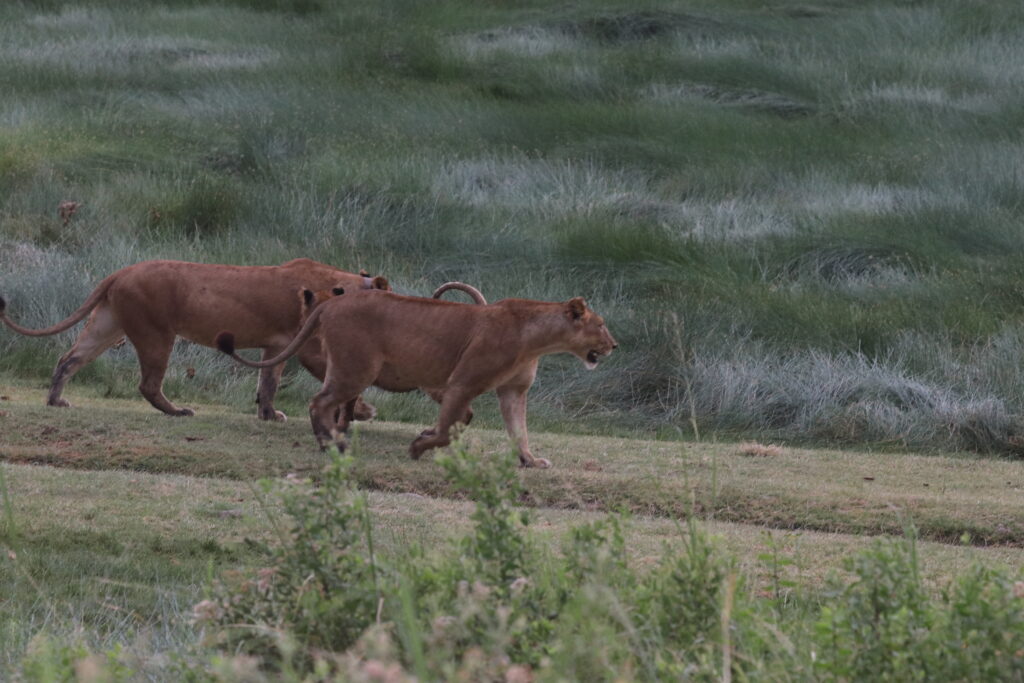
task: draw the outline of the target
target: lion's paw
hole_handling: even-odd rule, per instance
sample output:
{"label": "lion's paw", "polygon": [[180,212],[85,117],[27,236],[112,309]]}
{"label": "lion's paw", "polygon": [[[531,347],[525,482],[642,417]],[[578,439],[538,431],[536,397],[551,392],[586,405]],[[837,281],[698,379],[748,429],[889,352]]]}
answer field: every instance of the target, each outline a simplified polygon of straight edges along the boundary
{"label": "lion's paw", "polygon": [[375,406],[365,402],[361,398],[356,401],[353,411],[353,419],[357,421],[369,421],[374,419],[377,415],[377,410]]}
{"label": "lion's paw", "polygon": [[543,469],[547,469],[551,467],[551,463],[548,459],[535,457],[531,462],[527,462],[521,463],[522,467]]}

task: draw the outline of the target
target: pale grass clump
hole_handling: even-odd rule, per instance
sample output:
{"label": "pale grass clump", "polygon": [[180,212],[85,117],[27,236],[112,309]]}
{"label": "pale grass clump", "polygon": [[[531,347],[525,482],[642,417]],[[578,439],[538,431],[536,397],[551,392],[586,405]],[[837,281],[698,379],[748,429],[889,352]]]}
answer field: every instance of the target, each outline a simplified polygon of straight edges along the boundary
{"label": "pale grass clump", "polygon": [[678,236],[711,241],[737,241],[790,233],[795,228],[792,218],[760,197],[749,196],[718,201],[696,198],[679,201],[661,197],[651,186],[651,181],[639,172],[603,168],[594,162],[544,161],[521,158],[505,159],[492,158],[457,161],[444,165],[432,184],[435,197],[456,200],[477,208],[499,207],[531,213],[547,219],[571,216],[588,217],[604,211],[619,215],[652,218]]}
{"label": "pale grass clump", "polygon": [[594,65],[584,62],[576,62],[571,64],[554,64],[547,66],[544,70],[547,79],[552,86],[575,92],[583,91],[592,92],[598,92],[603,82],[601,69]]}
{"label": "pale grass clump", "polygon": [[866,91],[848,96],[846,107],[854,111],[863,105],[876,102],[914,106],[925,105],[977,113],[992,113],[998,109],[998,104],[991,95],[967,95],[957,96],[949,93],[947,89],[939,87],[929,87],[918,84],[891,84],[881,85],[874,82]]}
{"label": "pale grass clump", "polygon": [[527,26],[495,29],[456,38],[451,42],[456,54],[470,60],[491,58],[498,56],[541,57],[556,53],[564,53],[574,49],[578,43],[576,39],[562,31],[540,27]]}
{"label": "pale grass clump", "polygon": [[679,203],[677,207],[681,235],[702,240],[727,242],[748,241],[760,238],[790,234],[796,228],[792,217],[776,207],[753,196],[711,202],[698,200],[689,200]]}
{"label": "pale grass clump", "polygon": [[547,161],[519,157],[505,158],[491,157],[445,163],[436,175],[432,190],[436,197],[452,198],[474,207],[499,206],[510,209],[536,212],[546,216],[585,215],[631,199],[653,199],[645,179],[637,173],[604,169],[592,161]]}
{"label": "pale grass clump", "polygon": [[89,31],[99,33],[108,32],[114,23],[112,12],[106,9],[92,8],[77,8],[65,5],[58,13],[37,14],[28,18],[25,23],[29,26],[50,31],[54,30]]}
{"label": "pale grass clump", "polygon": [[223,52],[199,52],[187,55],[174,63],[173,68],[181,70],[202,72],[224,70],[238,70],[242,69],[253,70],[263,67],[280,58],[275,51],[262,49],[250,50]]}
{"label": "pale grass clump", "polygon": [[[982,382],[960,383],[947,376],[928,381],[914,376],[905,368],[911,359],[898,356],[871,358],[859,353],[827,353],[816,350],[801,354],[783,354],[752,342],[740,342],[722,350],[697,349],[694,354],[691,385],[695,413],[703,422],[721,428],[845,442],[888,442],[916,448],[950,448],[987,451],[1005,449],[1022,427],[1010,407]],[[680,406],[686,397],[679,395]]]}
{"label": "pale grass clump", "polygon": [[713,86],[700,83],[687,83],[671,84],[655,83],[640,89],[641,96],[654,102],[667,105],[673,104],[686,105],[696,102],[706,102],[729,107],[746,108],[757,111],[773,112],[781,116],[798,116],[810,113],[812,107],[791,97],[774,92],[753,88],[739,89]]}
{"label": "pale grass clump", "polygon": [[928,209],[948,208],[963,203],[957,193],[938,193],[926,188],[893,185],[883,183],[871,184],[842,181],[833,176],[819,172],[803,178],[786,188],[786,192],[796,210],[818,216],[826,216],[850,213],[868,215],[901,214]]}
{"label": "pale grass clump", "polygon": [[1019,88],[1024,82],[1024,70],[1019,66],[1024,60],[1024,50],[1019,35],[1003,36],[999,39],[991,42],[973,44],[962,46],[947,57],[951,69],[967,65],[974,68],[975,72],[985,78],[992,88]]}
{"label": "pale grass clump", "polygon": [[[22,324],[32,327],[42,327],[56,323],[76,308],[89,294],[101,278],[91,280],[89,273],[83,271],[77,259],[59,248],[41,248],[33,244],[24,242],[0,242],[0,294],[7,302],[7,315]],[[0,348],[25,342],[18,336],[5,329],[0,336]]]}
{"label": "pale grass clump", "polygon": [[7,45],[0,53],[7,60],[20,64],[58,68],[82,75],[113,72],[122,73],[138,70],[142,65],[163,66],[195,54],[213,50],[213,45],[206,41],[192,39],[155,36],[138,37],[117,34],[99,39],[77,37],[71,40],[52,38],[21,45]]}

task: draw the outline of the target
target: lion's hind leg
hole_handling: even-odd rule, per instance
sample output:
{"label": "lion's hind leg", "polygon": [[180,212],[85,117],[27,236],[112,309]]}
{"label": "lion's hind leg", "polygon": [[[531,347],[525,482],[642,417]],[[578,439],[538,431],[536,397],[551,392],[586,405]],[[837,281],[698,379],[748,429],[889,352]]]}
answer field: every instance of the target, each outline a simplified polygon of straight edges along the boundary
{"label": "lion's hind leg", "polygon": [[101,305],[94,310],[81,333],[72,346],[60,359],[54,369],[46,405],[60,407],[69,407],[70,403],[62,397],[64,386],[80,369],[92,361],[123,338],[125,333],[109,309]]}
{"label": "lion's hind leg", "polygon": [[[259,419],[283,422],[288,419],[282,411],[275,410],[273,403],[285,366],[285,362],[278,365],[260,369],[257,392],[258,415]],[[276,357],[285,347],[268,347],[263,350],[262,360]]]}
{"label": "lion's hind leg", "polygon": [[362,388],[344,385],[328,380],[320,391],[312,399],[309,406],[310,420],[314,435],[321,449],[324,450],[333,444],[343,453],[346,448],[344,435],[348,430],[354,404]]}
{"label": "lion's hind leg", "polygon": [[143,338],[129,330],[128,337],[136,349],[141,371],[140,393],[157,409],[171,416],[191,416],[195,414],[191,409],[178,407],[165,396],[162,390],[162,385],[175,339],[174,332],[163,332],[149,331]]}
{"label": "lion's hind leg", "polygon": [[426,450],[448,445],[451,441],[450,434],[451,428],[465,417],[469,411],[470,405],[476,394],[455,388],[448,388],[444,393],[437,426],[432,430],[426,430],[417,437],[411,444],[409,449],[410,457],[418,460]]}
{"label": "lion's hind leg", "polygon": [[[443,405],[445,389],[425,389],[422,390],[437,403]],[[465,427],[469,425],[473,419],[474,413],[471,407],[467,405],[465,413],[456,421]],[[436,434],[436,428],[429,428],[421,432],[420,436],[430,436]]]}

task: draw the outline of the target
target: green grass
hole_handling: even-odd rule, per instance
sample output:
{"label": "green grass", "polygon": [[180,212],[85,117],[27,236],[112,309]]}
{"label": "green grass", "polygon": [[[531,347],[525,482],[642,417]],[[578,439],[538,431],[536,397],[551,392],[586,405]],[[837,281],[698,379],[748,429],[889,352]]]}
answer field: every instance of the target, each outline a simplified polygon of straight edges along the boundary
{"label": "green grass", "polygon": [[[994,2],[968,11],[947,0],[920,3],[676,2],[488,5],[466,3],[234,2],[217,5],[178,1],[132,3],[19,3],[0,9],[0,61],[0,287],[14,317],[34,326],[67,314],[107,272],[145,258],[164,257],[235,263],[271,263],[302,255],[386,274],[400,291],[424,294],[447,278],[471,281],[492,300],[512,295],[552,300],[584,294],[623,343],[609,371],[582,379],[549,362],[541,368],[534,412],[555,428],[568,410],[592,429],[689,429],[693,411],[704,433],[747,434],[818,445],[838,441],[899,443],[914,448],[1016,451],[1024,380],[1007,381],[1002,360],[977,356],[1016,337],[1020,304],[1020,77],[1005,65],[1020,61],[1024,17],[1014,2]],[[831,385],[860,381],[853,368],[876,363],[894,386],[910,381],[928,385],[930,402],[908,408],[863,402],[864,387],[835,400],[794,377],[814,358],[827,358]],[[1,334],[0,370],[23,377],[44,375],[70,337],[48,342]],[[213,363],[203,399],[226,401],[238,386],[226,366]],[[983,437],[948,428],[948,411],[981,415]],[[767,415],[757,407],[786,382],[804,387],[780,398],[794,409]],[[56,217],[56,204],[71,198],[83,206],[67,226]],[[124,374],[132,362],[125,355],[100,375]],[[683,330],[665,329],[668,313],[680,314]],[[862,428],[850,429],[850,412],[865,416]],[[688,400],[678,389],[684,376],[693,389]],[[753,370],[785,366],[781,377]]]}
{"label": "green grass", "polygon": [[[73,396],[79,407],[66,410],[35,407],[43,392],[4,386],[0,464],[11,514],[0,517],[0,631],[6,634],[0,654],[0,668],[14,671],[33,638],[44,631],[62,642],[80,642],[95,652],[123,645],[130,664],[166,676],[167,656],[188,651],[196,641],[190,607],[201,599],[206,578],[230,569],[251,567],[259,561],[243,539],[271,540],[278,505],[252,481],[257,476],[316,476],[324,462],[302,421],[271,425],[206,404],[195,418],[177,420],[156,414],[139,402]],[[1019,566],[1022,560],[1020,519],[1011,497],[1024,481],[1019,463],[944,457],[791,450],[761,458],[739,454],[737,444],[677,444],[536,433],[536,448],[554,461],[554,470],[520,473],[537,518],[531,527],[541,542],[557,550],[571,527],[601,519],[605,508],[618,503],[638,511],[625,527],[629,565],[643,573],[656,565],[664,543],[677,547],[686,537],[677,517],[695,506],[722,551],[737,558],[739,570],[754,590],[770,596],[780,580],[816,595],[831,572],[842,571],[842,559],[870,546],[864,532],[895,531],[912,519],[925,535],[948,541],[919,543],[923,579],[937,593],[975,561],[987,566]],[[438,464],[407,461],[403,450],[415,426],[373,422],[358,429],[356,479],[370,492],[370,512],[380,553],[402,552],[414,543],[437,548],[468,531],[472,505],[444,483]],[[500,434],[471,428],[466,443],[489,458],[512,457]],[[778,528],[781,515],[798,517],[797,529]],[[1011,537],[983,538],[1001,525],[1014,530]],[[776,572],[764,558],[774,554],[786,561]],[[826,508],[830,519],[815,532]],[[979,535],[958,538],[968,528]]]}
{"label": "green grass", "polygon": [[[120,651],[121,663],[149,676],[172,677],[174,660],[196,656],[195,644],[202,634],[194,626],[190,608],[204,597],[207,580],[226,571],[257,569],[263,561],[243,540],[275,541],[282,518],[278,503],[250,481],[219,477],[145,473],[131,467],[90,471],[0,463],[6,509],[0,529],[0,643],[0,672],[17,673],[28,658],[45,658],[46,643],[79,643],[89,651]],[[844,559],[870,548],[870,539],[845,533],[781,530],[759,525],[706,520],[696,527],[713,535],[719,553],[736,558],[735,570],[760,600],[777,599],[780,589],[793,618],[814,607],[829,577],[837,572],[845,578]],[[415,545],[439,552],[470,530],[473,502],[413,493],[373,492],[368,499],[378,555],[400,557]],[[978,546],[921,542],[918,547],[923,583],[930,595],[939,596],[976,563],[989,568],[1020,566],[1023,550],[1006,546]],[[638,514],[626,522],[626,561],[641,577],[656,567],[668,548],[681,549],[687,540],[687,528],[676,519]],[[605,515],[589,506],[585,509],[538,508],[530,527],[533,541],[558,553],[571,528],[597,521]],[[123,428],[145,418],[139,412],[110,401],[89,405],[99,413],[98,427],[112,428],[102,417],[117,415]],[[237,420],[227,420],[226,440],[239,441]],[[839,505],[859,505],[859,499],[849,491],[846,498],[833,494]],[[151,436],[181,421],[160,418]],[[360,437],[360,451],[373,445],[369,426]],[[534,491],[539,477],[526,475],[521,483]],[[211,449],[209,457],[223,459],[225,454]],[[258,445],[242,442],[257,457]]]}
{"label": "green grass", "polygon": [[[1024,516],[1014,497],[1024,484],[1024,463],[959,455],[919,455],[787,448],[775,456],[745,456],[737,443],[686,443],[535,432],[531,440],[535,452],[553,461],[552,471],[524,471],[529,504],[545,508],[612,511],[620,508],[647,515],[681,518],[693,512],[702,518],[777,528],[859,534],[900,533],[910,520],[924,539],[1024,547]],[[140,401],[109,401],[69,395],[75,407],[64,411],[41,406],[44,392],[4,387],[4,442],[0,455],[5,461],[97,470],[114,469],[221,477],[244,480],[293,474],[313,476],[325,462],[312,439],[307,421],[300,417],[283,424],[267,423],[214,406],[201,406],[195,419],[171,420]],[[422,425],[375,422],[359,426],[356,438],[359,455],[354,475],[360,487],[446,498],[456,495],[430,460],[411,462],[406,449]],[[505,433],[473,426],[465,435],[468,445],[493,457],[511,457]]]}
{"label": "green grass", "polygon": [[[639,515],[629,526],[629,556],[641,567],[653,563],[662,540],[679,538],[674,518],[695,512],[757,582],[767,581],[760,556],[777,541],[797,559],[793,577],[817,590],[837,557],[863,547],[867,535],[901,533],[908,519],[918,525],[929,584],[938,591],[971,559],[1020,566],[1024,387],[1021,311],[1023,96],[1024,17],[1019,3],[832,1],[589,0],[575,4],[316,0],[27,1],[0,6],[0,291],[12,318],[34,327],[66,317],[110,271],[150,257],[258,265],[303,256],[386,275],[399,292],[424,295],[446,279],[470,281],[488,296],[559,300],[582,294],[606,318],[621,347],[598,372],[584,373],[571,358],[546,358],[530,397],[535,446],[556,468],[521,475],[551,544],[572,523],[621,507]],[[201,407],[196,419],[175,421],[154,413],[137,394],[137,365],[130,345],[110,352],[74,378],[69,412],[40,407],[51,368],[75,335],[28,340],[3,328],[0,345],[0,454],[17,524],[4,521],[0,562],[0,631],[4,666],[13,667],[41,631],[100,650],[125,643],[155,679],[168,674],[158,653],[181,652],[196,641],[188,613],[209,573],[255,561],[240,538],[268,532],[250,484],[259,477],[317,473],[322,464],[302,415],[317,383],[290,369],[278,400],[294,420],[269,426],[251,418],[255,379],[208,349],[179,344],[165,386],[175,401]],[[383,421],[360,427],[357,481],[368,489],[384,545],[435,542],[463,530],[469,509],[432,461],[410,463],[404,449],[437,409],[421,396],[372,394]],[[484,397],[466,439],[489,457],[509,457],[494,400]],[[787,444],[779,455],[759,458],[739,454],[738,437]],[[67,224],[56,213],[65,199],[82,205]]]}

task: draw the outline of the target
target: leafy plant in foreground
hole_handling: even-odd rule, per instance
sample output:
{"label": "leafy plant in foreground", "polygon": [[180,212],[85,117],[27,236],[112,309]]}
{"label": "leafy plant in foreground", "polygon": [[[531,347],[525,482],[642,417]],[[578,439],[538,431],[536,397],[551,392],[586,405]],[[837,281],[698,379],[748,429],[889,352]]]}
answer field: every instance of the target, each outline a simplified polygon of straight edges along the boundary
{"label": "leafy plant in foreground", "polygon": [[296,639],[305,650],[343,651],[352,645],[374,620],[380,596],[368,522],[366,496],[356,491],[348,475],[353,461],[332,449],[330,461],[315,488],[292,484],[280,494],[280,502],[291,524],[274,544],[250,542],[266,559],[266,566],[256,571],[255,576],[232,573],[213,586],[213,596],[195,606],[197,619],[212,626],[211,642],[237,651],[276,657],[285,633]]}
{"label": "leafy plant in foreground", "polygon": [[[224,653],[187,672],[196,680],[232,680],[239,668],[296,680],[483,680],[487,681],[634,680],[1020,680],[1024,671],[1024,583],[1005,570],[975,567],[938,593],[925,587],[920,574],[914,538],[881,541],[845,562],[852,579],[834,578],[824,594],[804,595],[784,579],[785,560],[772,545],[770,599],[756,599],[732,559],[724,556],[693,519],[680,531],[681,545],[666,544],[655,566],[640,571],[626,563],[626,534],[619,516],[575,526],[554,553],[529,530],[530,515],[517,505],[523,489],[512,458],[486,458],[457,445],[437,460],[452,486],[473,501],[472,530],[438,553],[413,547],[379,562],[374,554],[365,496],[355,491],[348,477],[350,461],[334,453],[317,488],[286,488],[280,498],[291,524],[275,544],[260,545],[267,565],[250,576],[232,575],[214,585],[211,598],[196,606],[197,617],[208,629],[207,643]],[[227,653],[256,655],[244,661]]]}

